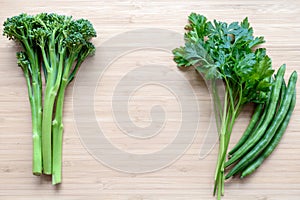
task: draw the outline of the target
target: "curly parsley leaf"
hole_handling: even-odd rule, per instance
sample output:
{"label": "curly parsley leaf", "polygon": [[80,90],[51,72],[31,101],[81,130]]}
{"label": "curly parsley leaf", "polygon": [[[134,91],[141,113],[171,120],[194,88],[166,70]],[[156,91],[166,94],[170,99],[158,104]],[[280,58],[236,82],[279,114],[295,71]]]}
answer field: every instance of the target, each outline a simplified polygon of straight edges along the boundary
{"label": "curly parsley leaf", "polygon": [[272,76],[273,72],[270,59],[266,54],[265,49],[260,49],[254,50],[258,45],[265,42],[263,37],[253,37],[253,29],[246,17],[241,23],[235,22],[229,24],[217,21],[209,22],[205,16],[192,12],[188,18],[190,22],[184,27],[187,31],[184,36],[185,42],[185,46],[177,48],[173,50],[174,60],[179,67],[187,67],[194,66],[200,72],[204,74],[207,79],[212,79],[216,78],[226,80],[228,86],[233,89],[232,93],[238,97],[241,92],[243,101],[241,103],[254,102],[261,103],[265,101],[269,90],[268,80]]}

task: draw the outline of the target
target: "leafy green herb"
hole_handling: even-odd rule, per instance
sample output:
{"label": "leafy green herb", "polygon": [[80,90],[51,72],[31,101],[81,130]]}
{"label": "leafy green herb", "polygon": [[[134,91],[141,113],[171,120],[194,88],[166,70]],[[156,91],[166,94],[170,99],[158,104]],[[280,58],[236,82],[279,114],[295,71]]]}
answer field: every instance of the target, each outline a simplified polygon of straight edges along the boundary
{"label": "leafy green herb", "polygon": [[173,50],[174,60],[179,67],[186,67],[193,66],[208,79],[222,79],[225,85],[225,97],[223,106],[219,105],[218,108],[221,121],[221,126],[219,134],[219,152],[216,169],[214,195],[216,192],[219,200],[224,193],[224,163],[233,126],[235,121],[244,105],[250,102],[259,103],[264,103],[267,99],[271,84],[270,78],[274,72],[270,58],[266,54],[266,49],[262,48],[254,49],[260,44],[265,42],[263,37],[254,37],[252,29],[246,17],[241,23],[235,22],[229,24],[217,21],[209,22],[205,16],[195,13],[191,13],[189,17],[189,24],[185,26],[186,32],[184,36],[185,42],[185,46],[177,48]]}

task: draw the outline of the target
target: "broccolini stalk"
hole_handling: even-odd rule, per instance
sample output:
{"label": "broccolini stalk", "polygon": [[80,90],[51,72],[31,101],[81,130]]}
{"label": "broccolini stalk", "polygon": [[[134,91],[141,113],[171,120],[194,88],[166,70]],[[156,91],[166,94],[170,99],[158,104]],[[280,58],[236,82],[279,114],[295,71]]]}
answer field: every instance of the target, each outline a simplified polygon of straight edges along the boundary
{"label": "broccolini stalk", "polygon": [[7,19],[4,23],[4,30],[3,35],[7,36],[11,40],[13,40],[21,44],[25,52],[18,52],[17,54],[18,64],[23,70],[27,85],[28,89],[28,94],[31,108],[32,118],[32,126],[33,148],[32,170],[33,174],[38,175],[42,173],[41,133],[42,115],[42,86],[40,69],[39,64],[39,56],[37,51],[36,53],[36,44],[32,36],[32,31],[34,27],[34,23],[31,23],[33,18],[25,14],[20,14],[19,16],[15,16]]}
{"label": "broccolini stalk", "polygon": [[55,116],[53,122],[53,166],[52,173],[53,171],[53,176],[52,180],[53,184],[57,184],[61,182],[62,156],[62,152],[63,128],[63,107],[65,91],[67,86],[73,79],[80,66],[85,59],[90,55],[91,55],[95,52],[95,48],[92,43],[88,42],[81,47],[80,51],[76,51],[70,52],[70,57],[66,61],[65,67],[63,73],[61,84],[58,93],[56,104]]}
{"label": "broccolini stalk", "polygon": [[[22,69],[24,73],[24,77],[25,76],[28,89],[28,94],[31,107],[32,117],[33,146],[33,166],[32,170],[34,175],[40,175],[42,172],[42,165],[41,142],[41,118],[42,120],[41,113],[41,88],[38,86],[40,85],[38,81],[40,81],[39,76],[39,74],[38,74],[34,76],[31,72],[32,70],[36,70],[37,69],[32,69],[31,65],[29,61],[24,52],[18,52],[17,54],[18,64]],[[39,80],[34,80],[37,79]]]}
{"label": "broccolini stalk", "polygon": [[[43,159],[44,173],[47,174],[53,174],[53,184],[57,184],[61,182],[61,171],[62,135],[63,129],[62,120],[63,110],[64,92],[68,83],[70,70],[75,65],[75,72],[80,66],[75,64],[76,61],[81,64],[88,55],[85,51],[94,51],[94,46],[88,41],[97,35],[91,23],[86,19],[73,20],[69,17],[52,14],[44,15],[43,13],[40,18],[40,23],[43,28],[43,35],[47,35],[47,40],[41,39],[39,43],[44,60],[43,66],[46,77],[46,85],[44,97],[44,106],[42,130]],[[54,109],[55,102],[56,100],[56,109]],[[75,76],[74,72],[71,77]],[[54,120],[52,119],[55,114]],[[83,58],[80,61],[79,58]]]}
{"label": "broccolini stalk", "polygon": [[44,106],[42,126],[42,139],[43,165],[45,174],[52,174],[52,123],[55,100],[61,81],[63,66],[66,54],[66,51],[63,42],[67,35],[64,31],[70,24],[71,18],[69,17],[53,14],[45,14],[43,13],[36,16],[36,20],[40,26],[36,34],[37,42],[41,50],[42,55],[43,59],[43,66],[46,78],[46,84],[44,96]]}
{"label": "broccolini stalk", "polygon": [[[11,39],[21,42],[25,52],[18,53],[18,64],[22,67],[27,81],[28,91],[32,112],[34,154],[33,170],[34,174],[41,174],[42,170],[44,174],[53,174],[53,184],[61,183],[61,163],[62,137],[63,127],[62,122],[64,93],[67,85],[74,77],[77,71],[84,59],[95,51],[95,47],[89,41],[92,37],[96,37],[96,32],[91,23],[86,19],[73,20],[72,17],[62,15],[42,13],[34,16],[23,14],[8,19],[4,24],[4,34]],[[42,96],[41,67],[43,70],[46,84],[45,85],[43,111],[42,110]]]}

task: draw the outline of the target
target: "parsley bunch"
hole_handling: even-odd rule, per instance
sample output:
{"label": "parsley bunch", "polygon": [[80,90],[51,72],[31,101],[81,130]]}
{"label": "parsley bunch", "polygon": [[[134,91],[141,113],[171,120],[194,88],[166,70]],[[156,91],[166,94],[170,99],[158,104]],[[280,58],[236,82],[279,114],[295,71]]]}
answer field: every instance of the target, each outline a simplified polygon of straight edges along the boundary
{"label": "parsley bunch", "polygon": [[265,42],[263,37],[253,37],[253,30],[246,17],[241,23],[235,22],[228,24],[224,22],[219,22],[215,20],[211,23],[205,16],[195,13],[191,13],[189,17],[189,23],[184,27],[187,31],[184,36],[185,42],[185,46],[177,48],[173,50],[174,60],[179,67],[187,67],[194,66],[199,72],[204,74],[206,79],[210,80],[221,79],[225,85],[225,94],[223,107],[219,102],[217,105],[218,112],[216,112],[221,122],[221,126],[219,130],[219,154],[216,168],[214,194],[217,194],[219,200],[224,191],[224,163],[233,126],[235,121],[244,105],[250,102],[259,103],[265,103],[267,99],[271,84],[270,80],[273,72],[271,60],[266,54],[266,48],[256,48],[256,46]]}

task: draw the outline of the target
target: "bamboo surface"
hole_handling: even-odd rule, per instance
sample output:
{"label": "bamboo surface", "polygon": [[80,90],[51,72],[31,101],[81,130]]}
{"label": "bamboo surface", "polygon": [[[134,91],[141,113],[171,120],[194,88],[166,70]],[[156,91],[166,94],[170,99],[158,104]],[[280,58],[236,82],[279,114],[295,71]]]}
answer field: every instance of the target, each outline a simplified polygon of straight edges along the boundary
{"label": "bamboo surface", "polygon": [[[119,80],[128,72],[137,66],[151,64],[163,64],[185,77],[195,91],[202,108],[196,136],[186,151],[174,162],[157,171],[139,174],[121,172],[103,164],[92,156],[81,140],[74,119],[73,95],[74,82],[68,87],[65,99],[63,157],[63,183],[57,187],[51,185],[51,178],[46,176],[38,177],[32,175],[31,170],[32,139],[31,134],[31,117],[25,80],[21,69],[17,67],[15,53],[18,49],[17,45],[1,35],[0,40],[0,168],[0,199],[7,200],[43,199],[48,200],[94,199],[129,200],[176,200],[216,199],[212,196],[214,172],[218,151],[217,144],[204,159],[199,159],[199,151],[205,139],[203,132],[208,126],[210,109],[209,94],[202,79],[192,69],[186,72],[178,70],[173,62],[171,53],[157,50],[145,50],[132,52],[114,61],[99,80],[99,86],[95,91],[95,113],[96,119],[109,141],[121,150],[132,153],[149,154],[162,149],[176,137],[176,132],[180,126],[180,106],[174,94],[159,85],[153,85],[137,91],[129,103],[128,112],[137,126],[145,127],[149,125],[151,105],[160,104],[164,106],[168,119],[162,132],[149,139],[143,140],[125,135],[115,123],[111,108],[113,91]],[[7,18],[22,13],[54,12],[71,15],[75,18],[87,18],[94,24],[98,35],[93,41],[98,49],[106,41],[127,31],[148,28],[158,28],[183,34],[188,15],[192,12],[202,13],[209,18],[228,22],[240,21],[247,16],[257,36],[264,35],[267,42],[263,45],[272,59],[275,70],[283,63],[287,64],[286,80],[293,70],[298,70],[300,66],[300,1],[259,0],[231,1],[222,0],[204,1],[200,0],[182,1],[163,0],[159,1],[118,0],[104,1],[93,0],[43,1],[32,1],[0,0],[0,24]],[[296,107],[285,135],[276,150],[254,174],[242,180],[237,178],[226,181],[224,199],[237,200],[237,199],[278,200],[298,199],[300,195],[300,119],[299,92],[297,92],[297,102]],[[250,104],[242,112],[234,128],[230,146],[236,143],[249,121],[253,108]],[[88,64],[99,59],[97,52],[95,56],[83,64],[82,70],[88,70]],[[176,84],[180,84],[180,80],[174,79],[167,77]],[[188,85],[183,85],[182,90],[187,89]],[[182,38],[177,44],[183,44]],[[297,83],[297,91],[300,89]]]}

